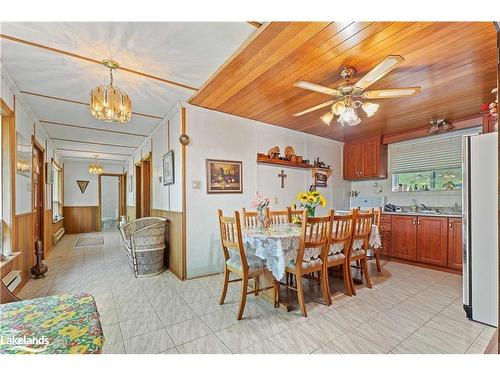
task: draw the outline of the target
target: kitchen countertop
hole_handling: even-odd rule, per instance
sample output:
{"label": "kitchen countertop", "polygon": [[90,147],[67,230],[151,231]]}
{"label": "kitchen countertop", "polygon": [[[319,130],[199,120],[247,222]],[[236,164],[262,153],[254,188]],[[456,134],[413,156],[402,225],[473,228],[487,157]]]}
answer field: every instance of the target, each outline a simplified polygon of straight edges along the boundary
{"label": "kitchen countertop", "polygon": [[402,212],[395,212],[383,211],[382,214],[395,215],[417,216],[426,216],[443,217],[447,217],[462,218],[462,213],[460,212],[431,212],[433,213],[425,212],[412,212],[408,211]]}

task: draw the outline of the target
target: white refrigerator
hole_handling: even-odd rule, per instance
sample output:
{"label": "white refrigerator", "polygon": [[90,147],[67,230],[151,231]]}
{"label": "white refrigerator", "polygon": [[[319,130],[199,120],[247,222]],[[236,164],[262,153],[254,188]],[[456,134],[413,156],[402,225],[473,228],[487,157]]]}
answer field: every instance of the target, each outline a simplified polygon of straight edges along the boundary
{"label": "white refrigerator", "polygon": [[496,327],[498,323],[498,180],[498,133],[493,133],[478,135],[469,135],[463,137],[463,232],[463,297],[464,309],[468,318],[483,323]]}

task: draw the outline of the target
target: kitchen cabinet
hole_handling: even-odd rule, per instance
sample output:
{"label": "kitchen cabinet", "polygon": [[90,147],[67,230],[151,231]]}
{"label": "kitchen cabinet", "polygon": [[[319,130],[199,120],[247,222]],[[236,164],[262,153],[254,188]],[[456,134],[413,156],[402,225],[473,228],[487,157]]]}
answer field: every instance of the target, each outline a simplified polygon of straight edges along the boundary
{"label": "kitchen cabinet", "polygon": [[379,228],[382,246],[380,252],[385,256],[407,260],[423,264],[428,264],[458,270],[462,269],[462,219],[457,217],[382,214]]}
{"label": "kitchen cabinet", "polygon": [[387,178],[387,145],[383,145],[381,137],[376,137],[344,144],[344,179],[349,180],[353,180],[381,178]]}
{"label": "kitchen cabinet", "polygon": [[392,241],[392,256],[403,259],[416,261],[417,257],[417,216],[411,216],[402,215],[398,216],[396,215],[392,217],[391,243]]}
{"label": "kitchen cabinet", "polygon": [[444,217],[431,217],[419,216],[417,219],[418,232],[417,249],[417,261],[421,262],[446,267],[448,262],[448,218]]}
{"label": "kitchen cabinet", "polygon": [[448,218],[448,256],[447,263],[448,267],[458,269],[462,269],[462,220],[459,218]]}

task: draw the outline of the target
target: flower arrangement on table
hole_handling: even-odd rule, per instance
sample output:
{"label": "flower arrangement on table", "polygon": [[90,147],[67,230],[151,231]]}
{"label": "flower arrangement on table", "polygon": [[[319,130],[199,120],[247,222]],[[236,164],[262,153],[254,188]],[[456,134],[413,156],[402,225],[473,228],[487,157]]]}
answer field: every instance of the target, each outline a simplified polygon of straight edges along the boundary
{"label": "flower arrangement on table", "polygon": [[[309,217],[315,217],[315,211],[317,206],[326,207],[327,205],[327,201],[322,194],[316,191],[305,191],[297,193],[297,199],[299,203],[298,207],[302,208],[306,210]],[[301,218],[294,217],[292,220],[293,223],[299,223]],[[298,208],[294,201],[291,206],[294,210]]]}
{"label": "flower arrangement on table", "polygon": [[254,200],[250,203],[251,208],[256,210],[257,212],[257,217],[262,227],[265,228],[269,226],[269,221],[268,208],[270,203],[270,199],[268,198],[264,198],[257,190]]}

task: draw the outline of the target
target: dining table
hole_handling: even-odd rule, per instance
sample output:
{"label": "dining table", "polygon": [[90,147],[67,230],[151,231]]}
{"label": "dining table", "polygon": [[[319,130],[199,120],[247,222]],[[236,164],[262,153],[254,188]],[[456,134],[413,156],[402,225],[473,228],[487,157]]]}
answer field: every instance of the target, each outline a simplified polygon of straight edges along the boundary
{"label": "dining table", "polygon": [[[274,279],[284,281],[286,265],[295,262],[300,245],[301,233],[301,224],[284,223],[286,224],[272,224],[268,227],[264,228],[257,226],[246,227],[242,229],[243,240],[246,254],[247,256],[255,256],[261,259],[265,263],[268,273],[263,275],[265,280],[260,280],[260,286],[271,286]],[[381,246],[381,241],[379,231],[377,225],[373,224],[370,232],[369,243],[370,247],[377,248]],[[304,260],[313,262],[318,259],[321,249],[315,248],[304,250]],[[342,244],[333,244],[329,251],[329,255],[333,255],[340,252],[344,249]],[[359,239],[353,242],[352,246],[354,251],[363,247],[363,241]],[[261,294],[268,300],[273,301],[272,289]]]}

